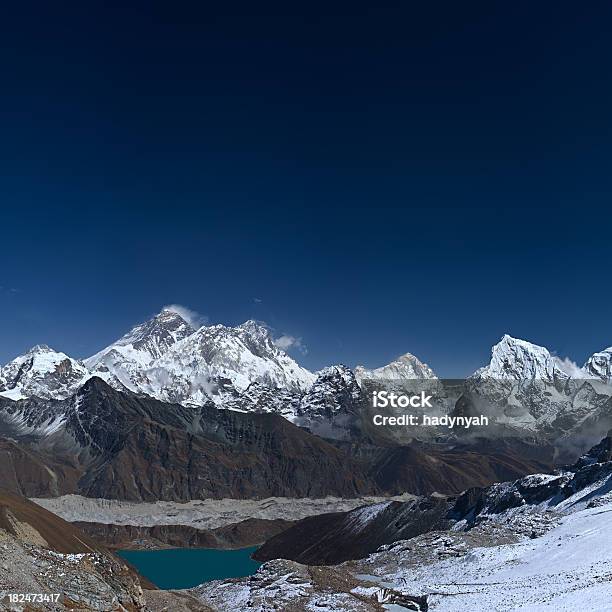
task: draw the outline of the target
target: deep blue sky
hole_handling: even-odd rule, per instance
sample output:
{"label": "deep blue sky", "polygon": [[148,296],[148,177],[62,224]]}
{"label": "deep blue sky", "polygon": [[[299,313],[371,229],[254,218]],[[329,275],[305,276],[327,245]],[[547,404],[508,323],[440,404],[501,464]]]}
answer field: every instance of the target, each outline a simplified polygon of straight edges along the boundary
{"label": "deep blue sky", "polygon": [[79,357],[88,356],[169,302],[183,304],[218,322],[236,324],[250,317],[265,320],[279,332],[302,337],[309,354],[294,353],[303,364],[314,369],[335,362],[378,366],[409,350],[446,376],[466,375],[485,361],[491,346],[505,332],[537,342],[581,362],[591,353],[612,344],[611,220],[612,156],[611,4],[604,2],[489,2],[379,3],[273,8],[209,3],[33,3],[4,8],[0,32],[0,191],[3,229],[0,244],[0,362],[41,341]]}

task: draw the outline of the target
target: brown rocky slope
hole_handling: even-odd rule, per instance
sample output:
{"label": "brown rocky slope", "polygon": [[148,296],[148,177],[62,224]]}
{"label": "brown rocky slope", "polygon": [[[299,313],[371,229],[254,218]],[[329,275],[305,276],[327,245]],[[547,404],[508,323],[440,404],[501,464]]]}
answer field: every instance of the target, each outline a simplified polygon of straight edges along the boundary
{"label": "brown rocky slope", "polygon": [[36,610],[40,609],[77,608],[95,610],[142,610],[146,606],[139,578],[128,566],[74,526],[28,500],[4,491],[0,491],[0,591],[5,595],[0,606],[9,606],[11,594],[39,594],[56,597],[56,601],[46,600],[29,602],[28,609]]}
{"label": "brown rocky slope", "polygon": [[[324,497],[329,495],[345,498],[376,494],[429,493],[434,491],[451,494],[472,486],[483,486],[497,480],[545,470],[549,465],[545,457],[514,450],[508,441],[500,450],[420,446],[376,447],[364,440],[348,445],[323,439],[275,414],[250,414],[207,406],[190,408],[128,393],[117,392],[97,378],[91,378],[73,398],[56,403],[44,401],[45,415],[62,413],[57,426],[44,436],[20,435],[11,429],[11,439],[0,437],[0,454],[9,468],[0,479],[4,487],[27,497],[52,497],[72,493],[89,497],[135,501],[183,501],[216,498],[260,499],[270,497]],[[0,433],[13,422],[22,404],[5,400],[0,405]],[[36,402],[28,400],[27,407],[36,418]]]}

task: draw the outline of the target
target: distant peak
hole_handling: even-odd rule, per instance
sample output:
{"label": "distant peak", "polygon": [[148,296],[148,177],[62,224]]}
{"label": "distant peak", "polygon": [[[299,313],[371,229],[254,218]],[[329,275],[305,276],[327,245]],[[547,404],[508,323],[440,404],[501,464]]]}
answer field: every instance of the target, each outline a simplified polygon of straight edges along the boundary
{"label": "distant peak", "polygon": [[419,359],[411,353],[407,352],[399,356],[395,361],[398,362],[416,362],[414,361],[421,363]]}
{"label": "distant peak", "polygon": [[578,373],[569,371],[576,368],[570,368],[567,363],[551,353],[546,347],[531,343],[505,334],[500,341],[492,347],[490,364],[477,371],[477,375],[492,378],[498,378],[502,380],[543,380],[547,381],[564,380]]}
{"label": "distant peak", "polygon": [[267,325],[263,322],[250,319],[238,326],[238,329],[245,331],[252,335],[258,336],[269,337],[270,335],[270,330]]}
{"label": "distant peak", "polygon": [[355,373],[358,381],[370,379],[396,379],[400,380],[423,379],[435,379],[436,375],[430,367],[411,353],[408,352],[401,355],[391,362],[383,366],[373,369],[369,369],[361,365],[356,366]]}
{"label": "distant peak", "polygon": [[171,304],[163,307],[159,314],[154,318],[157,319],[173,321],[179,320],[185,323],[193,329],[196,330],[198,329],[207,323],[207,317],[187,307],[177,304]]}
{"label": "distant peak", "polygon": [[187,323],[184,317],[181,316],[177,311],[172,309],[172,307],[164,307],[153,319],[180,319]]}
{"label": "distant peak", "polygon": [[525,340],[513,337],[508,334],[504,334],[500,341],[492,347],[492,351],[503,350],[507,348],[515,348],[533,351],[549,353],[547,348]]}
{"label": "distant peak", "polygon": [[45,344],[38,344],[29,349],[28,354],[47,353],[52,353],[56,352],[47,345]]}
{"label": "distant peak", "polygon": [[258,329],[267,330],[267,325],[263,322],[252,319],[250,319],[239,325],[240,328],[248,330],[254,329]]}
{"label": "distant peak", "polygon": [[529,342],[518,338],[516,338],[508,334],[504,334],[498,344],[506,343],[507,344],[516,344],[527,345],[531,345],[533,344]]}

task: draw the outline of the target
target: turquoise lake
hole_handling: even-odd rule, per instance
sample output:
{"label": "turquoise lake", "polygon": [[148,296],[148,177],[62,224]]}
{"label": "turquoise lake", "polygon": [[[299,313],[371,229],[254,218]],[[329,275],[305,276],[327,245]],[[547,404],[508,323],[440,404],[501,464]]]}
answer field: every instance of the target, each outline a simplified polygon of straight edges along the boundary
{"label": "turquoise lake", "polygon": [[250,556],[257,548],[251,547],[235,550],[201,549],[193,548],[158,550],[130,551],[118,551],[119,555],[134,566],[140,573],[162,589],[177,589],[190,588],[205,582],[213,580],[247,576],[255,573],[261,564],[251,559]]}

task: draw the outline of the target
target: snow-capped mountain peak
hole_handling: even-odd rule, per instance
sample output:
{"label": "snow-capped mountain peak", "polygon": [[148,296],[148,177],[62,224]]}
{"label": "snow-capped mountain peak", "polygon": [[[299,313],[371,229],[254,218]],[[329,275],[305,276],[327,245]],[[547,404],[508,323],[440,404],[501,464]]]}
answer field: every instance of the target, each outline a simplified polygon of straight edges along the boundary
{"label": "snow-capped mountain peak", "polygon": [[94,371],[100,363],[104,363],[106,357],[114,352],[119,354],[129,361],[135,361],[142,365],[146,365],[162,355],[177,342],[194,333],[193,327],[176,312],[165,307],[161,312],[151,319],[134,327],[126,334],[100,352],[85,360],[85,364]]}
{"label": "snow-capped mountain peak", "polygon": [[583,368],[588,375],[599,378],[608,383],[612,382],[612,346],[602,351],[594,354],[588,359]]}
{"label": "snow-capped mountain peak", "polygon": [[314,375],[300,366],[283,351],[274,344],[270,331],[264,326],[254,321],[249,321],[237,327],[229,327],[222,325],[204,326],[171,348],[163,357],[156,361],[154,365],[171,373],[174,380],[183,379],[184,385],[189,386],[190,380],[206,380],[214,382],[220,379],[228,379],[240,392],[255,382],[274,388],[304,391],[313,383]]}
{"label": "snow-capped mountain peak", "polygon": [[426,379],[437,379],[436,375],[429,366],[410,353],[405,353],[392,362],[384,366],[374,369],[368,369],[360,365],[355,368],[355,377],[360,385],[362,380],[374,379],[403,380]]}
{"label": "snow-capped mountain peak", "polygon": [[505,334],[499,342],[493,346],[490,363],[476,373],[479,377],[504,380],[519,380],[523,381],[538,380],[549,382],[568,379],[569,375],[561,360],[549,352],[546,348]]}
{"label": "snow-capped mountain peak", "polygon": [[37,344],[29,349],[26,353],[26,355],[34,355],[48,353],[54,353],[55,351],[45,344]]}
{"label": "snow-capped mountain peak", "polygon": [[26,353],[14,359],[0,369],[0,395],[16,400],[31,396],[47,399],[53,398],[63,399],[73,394],[79,386],[90,377],[89,371],[83,363],[69,357],[64,353],[55,351],[46,345],[42,344],[33,347]]}
{"label": "snow-capped mountain peak", "polygon": [[237,326],[238,329],[243,330],[247,333],[254,337],[269,338],[271,339],[271,334],[269,329],[264,323],[251,319]]}
{"label": "snow-capped mountain peak", "polygon": [[265,324],[250,320],[234,328],[219,324],[194,328],[180,313],[170,308],[166,308],[152,319],[135,327],[127,334],[86,361],[86,365],[96,374],[118,389],[126,388],[135,392],[147,394],[162,400],[193,405],[200,405],[211,399],[219,403],[246,389],[254,382],[270,387],[304,392],[314,380],[314,375],[300,366],[290,357],[274,344],[272,334]]}
{"label": "snow-capped mountain peak", "polygon": [[[439,382],[432,369],[412,354],[406,353],[387,365],[372,369],[358,366],[352,371],[345,366],[332,366],[314,374],[301,366],[279,346],[271,330],[265,323],[249,320],[237,326],[204,325],[196,329],[187,311],[181,312],[181,307],[167,307],[150,319],[134,327],[126,334],[84,362],[73,359],[44,345],[38,345],[0,369],[0,395],[17,400],[30,397],[64,400],[72,395],[92,376],[97,376],[117,390],[127,390],[165,401],[191,406],[203,406],[211,401],[221,407],[248,412],[275,412],[326,437],[344,436],[353,427],[363,399],[360,386],[369,379],[396,381],[425,380]],[[612,380],[612,348],[596,353],[580,368],[555,356],[541,346],[505,335],[492,349],[490,363],[469,379],[469,390],[488,402],[498,424],[531,431],[554,431],[559,425],[565,431],[598,418],[605,413],[609,392],[587,379]]]}

